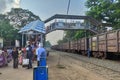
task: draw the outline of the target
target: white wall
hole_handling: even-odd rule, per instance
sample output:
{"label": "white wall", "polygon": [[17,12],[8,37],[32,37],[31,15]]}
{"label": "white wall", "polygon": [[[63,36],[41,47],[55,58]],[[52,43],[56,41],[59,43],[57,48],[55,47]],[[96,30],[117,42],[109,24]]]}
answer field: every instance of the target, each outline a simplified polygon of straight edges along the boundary
{"label": "white wall", "polygon": [[0,38],[0,47],[3,47],[3,38]]}
{"label": "white wall", "polygon": [[52,45],[56,45],[58,40],[62,40],[64,35],[64,31],[60,30],[56,30],[56,31],[51,32],[46,35],[46,41],[49,41]]}

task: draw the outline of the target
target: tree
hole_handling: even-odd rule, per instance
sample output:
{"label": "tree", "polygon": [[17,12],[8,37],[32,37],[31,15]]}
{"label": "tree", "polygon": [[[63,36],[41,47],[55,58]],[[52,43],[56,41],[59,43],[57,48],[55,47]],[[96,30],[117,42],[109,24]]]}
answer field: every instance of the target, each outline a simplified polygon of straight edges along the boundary
{"label": "tree", "polygon": [[77,31],[74,37],[76,38],[74,39],[78,39],[86,36],[85,35],[85,34],[83,30],[79,30],[81,31]]}
{"label": "tree", "polygon": [[[64,43],[70,41],[77,39],[78,39],[78,36],[76,37],[77,32],[80,32],[75,30],[70,31],[72,30],[68,31],[70,30],[66,31],[65,30],[65,35],[62,40],[57,41],[58,44]],[[79,37],[80,37],[80,36],[79,35]]]}
{"label": "tree", "polygon": [[15,28],[20,29],[18,28],[24,27],[24,26],[32,21],[38,20],[42,20],[39,18],[39,16],[34,15],[31,11],[19,8],[12,8],[10,12],[8,12],[7,17],[10,21],[10,25],[11,23]]}
{"label": "tree", "polygon": [[[14,29],[13,26],[12,27],[9,23],[9,20],[4,18],[1,18],[0,21],[0,37],[2,37],[4,41],[4,46],[9,46],[7,45],[9,44],[5,43],[9,41],[11,45],[12,42],[13,44],[16,39],[20,39],[20,35],[18,34],[18,30]],[[2,16],[2,15],[1,14],[1,16]]]}
{"label": "tree", "polygon": [[1,36],[4,40],[4,46],[7,46],[8,44],[6,42],[12,43],[13,46],[14,44],[16,39],[19,40],[21,40],[20,34],[18,34],[18,30],[23,27],[27,24],[31,22],[32,21],[38,20],[39,19],[40,20],[39,16],[34,15],[31,11],[19,8],[12,8],[14,9],[10,9],[12,10],[6,14],[8,15],[4,15],[0,14],[0,38]]}
{"label": "tree", "polygon": [[45,47],[51,47],[51,43],[48,41],[45,42]]}
{"label": "tree", "polygon": [[112,24],[112,25],[115,29],[120,23],[120,7],[119,3],[120,5],[120,0],[113,0],[115,1],[111,0],[87,0],[86,5],[88,9],[89,7],[89,11],[86,12],[86,15],[91,16],[100,21],[101,22],[103,22],[104,20],[104,22]]}

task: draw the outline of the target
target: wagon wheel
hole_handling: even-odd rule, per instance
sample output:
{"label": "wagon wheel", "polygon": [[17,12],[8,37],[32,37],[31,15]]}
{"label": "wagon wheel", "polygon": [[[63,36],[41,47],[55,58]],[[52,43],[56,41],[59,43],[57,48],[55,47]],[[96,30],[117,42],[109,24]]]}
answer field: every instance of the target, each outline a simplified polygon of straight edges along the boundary
{"label": "wagon wheel", "polygon": [[99,55],[95,52],[92,53],[93,57],[97,58],[98,56]]}
{"label": "wagon wheel", "polygon": [[107,53],[105,52],[101,52],[101,57],[102,59],[106,59],[107,57]]}
{"label": "wagon wheel", "polygon": [[82,55],[85,56],[86,55],[85,51],[82,51]]}

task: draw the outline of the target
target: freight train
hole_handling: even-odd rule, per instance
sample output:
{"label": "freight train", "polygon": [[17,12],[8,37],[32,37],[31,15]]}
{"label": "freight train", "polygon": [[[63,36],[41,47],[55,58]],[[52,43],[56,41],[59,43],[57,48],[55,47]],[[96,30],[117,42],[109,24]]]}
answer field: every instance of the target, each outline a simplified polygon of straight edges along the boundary
{"label": "freight train", "polygon": [[52,49],[61,50],[59,51],[73,52],[77,52],[82,54],[85,55],[87,54],[88,50],[90,50],[90,52],[93,57],[102,58],[106,58],[111,55],[120,55],[120,30],[114,30],[116,31],[112,31],[108,32],[95,35],[94,36],[81,38],[77,40],[71,41],[65,43],[59,44],[61,45],[56,45],[52,46]]}

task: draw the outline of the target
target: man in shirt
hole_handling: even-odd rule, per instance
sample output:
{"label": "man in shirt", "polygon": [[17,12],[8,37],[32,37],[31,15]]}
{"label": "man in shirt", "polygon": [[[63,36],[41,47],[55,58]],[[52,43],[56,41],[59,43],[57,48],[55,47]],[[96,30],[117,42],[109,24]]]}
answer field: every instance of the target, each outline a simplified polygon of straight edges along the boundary
{"label": "man in shirt", "polygon": [[41,58],[46,58],[46,51],[43,47],[43,44],[41,42],[38,46],[37,50],[36,48],[37,61],[38,61],[37,66],[40,66],[39,61],[40,63],[40,58],[43,57]]}
{"label": "man in shirt", "polygon": [[27,55],[26,54],[27,59],[29,59],[28,69],[32,68],[32,59],[33,55],[32,48],[30,44],[29,43],[26,49]]}

